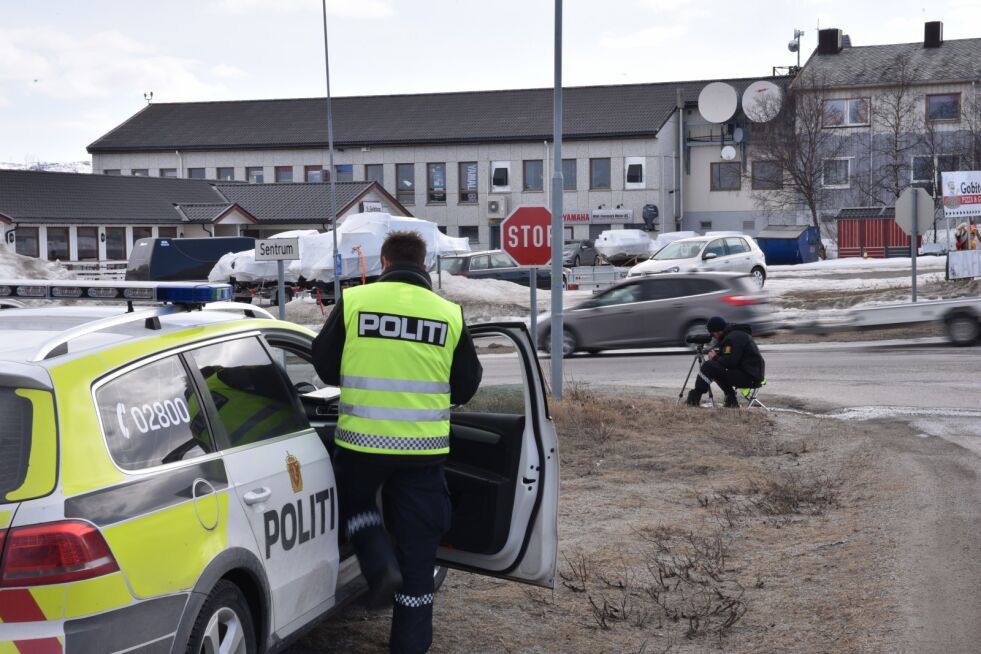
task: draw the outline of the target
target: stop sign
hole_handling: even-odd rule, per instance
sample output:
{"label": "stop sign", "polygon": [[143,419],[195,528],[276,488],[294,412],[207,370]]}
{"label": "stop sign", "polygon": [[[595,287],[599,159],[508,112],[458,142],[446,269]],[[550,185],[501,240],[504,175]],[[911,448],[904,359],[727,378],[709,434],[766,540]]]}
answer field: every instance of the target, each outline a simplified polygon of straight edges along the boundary
{"label": "stop sign", "polygon": [[551,256],[550,234],[551,214],[545,207],[518,207],[501,223],[501,234],[503,249],[516,260],[520,266],[545,266],[550,262]]}

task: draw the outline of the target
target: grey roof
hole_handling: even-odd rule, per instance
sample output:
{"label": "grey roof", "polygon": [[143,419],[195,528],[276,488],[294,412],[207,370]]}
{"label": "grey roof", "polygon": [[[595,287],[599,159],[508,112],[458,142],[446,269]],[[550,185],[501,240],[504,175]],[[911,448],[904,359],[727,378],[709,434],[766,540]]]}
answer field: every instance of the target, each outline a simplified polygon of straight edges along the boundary
{"label": "grey roof", "polygon": [[854,208],[845,208],[841,209],[836,217],[838,219],[861,219],[884,218],[895,218],[895,207],[856,207]]}
{"label": "grey roof", "polygon": [[[319,224],[330,221],[330,183],[216,184],[217,190],[231,203],[236,204],[265,224],[278,222]],[[342,213],[371,189],[372,182],[336,182],[336,188],[338,212]],[[395,206],[401,206],[392,199]]]}
{"label": "grey roof", "polygon": [[[403,95],[344,97],[332,99],[335,146],[418,144],[546,140],[552,137],[552,88]],[[90,153],[160,150],[198,150],[260,148],[327,147],[326,102],[324,98],[151,104],[87,147]],[[707,81],[564,88],[563,111],[563,137],[569,140],[611,137],[642,137],[655,135],[675,110],[678,88],[688,102],[695,99]],[[741,90],[755,79],[726,80]]]}
{"label": "grey roof", "polygon": [[[0,214],[18,223],[39,224],[49,223],[76,224],[157,224],[210,223],[235,204],[261,223],[292,223],[320,225],[329,219],[329,183],[280,183],[256,184],[217,182],[183,179],[45,172],[0,169]],[[373,189],[406,215],[412,215],[376,182],[336,182],[338,213],[343,213]]]}
{"label": "grey roof", "polygon": [[813,54],[804,66],[801,78],[806,86],[817,85],[835,87],[877,86],[896,81],[895,63],[898,57],[909,56],[910,81],[914,83],[938,83],[971,80],[981,80],[981,38],[945,41],[939,48],[924,48],[921,42],[911,43],[849,47],[836,54]]}
{"label": "grey roof", "polygon": [[223,199],[208,182],[198,180],[10,170],[0,170],[0,213],[17,222],[38,223],[151,224],[181,223],[181,217],[174,208],[175,203],[221,202]]}

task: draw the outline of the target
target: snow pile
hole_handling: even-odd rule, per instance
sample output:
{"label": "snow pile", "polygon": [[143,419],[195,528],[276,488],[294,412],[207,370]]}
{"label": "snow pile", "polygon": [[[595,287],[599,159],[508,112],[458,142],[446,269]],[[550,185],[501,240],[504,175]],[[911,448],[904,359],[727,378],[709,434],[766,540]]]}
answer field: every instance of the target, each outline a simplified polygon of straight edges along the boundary
{"label": "snow pile", "polygon": [[58,263],[46,261],[38,258],[20,255],[11,250],[6,246],[0,244],[0,279],[71,279],[76,276]]}
{"label": "snow pile", "polygon": [[87,174],[92,172],[90,161],[77,161],[64,163],[52,162],[37,162],[26,164],[20,164],[8,162],[0,162],[0,169],[13,170],[25,170],[51,172],[83,173]]}

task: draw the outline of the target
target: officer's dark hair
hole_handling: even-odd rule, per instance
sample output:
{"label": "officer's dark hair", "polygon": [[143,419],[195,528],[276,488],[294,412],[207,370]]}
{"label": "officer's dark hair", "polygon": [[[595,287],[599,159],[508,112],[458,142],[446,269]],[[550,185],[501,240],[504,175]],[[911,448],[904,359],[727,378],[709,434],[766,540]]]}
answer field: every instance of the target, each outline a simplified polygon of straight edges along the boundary
{"label": "officer's dark hair", "polygon": [[425,268],[426,244],[417,231],[397,231],[389,233],[382,245],[380,254],[388,261],[389,265],[413,265],[420,268]]}

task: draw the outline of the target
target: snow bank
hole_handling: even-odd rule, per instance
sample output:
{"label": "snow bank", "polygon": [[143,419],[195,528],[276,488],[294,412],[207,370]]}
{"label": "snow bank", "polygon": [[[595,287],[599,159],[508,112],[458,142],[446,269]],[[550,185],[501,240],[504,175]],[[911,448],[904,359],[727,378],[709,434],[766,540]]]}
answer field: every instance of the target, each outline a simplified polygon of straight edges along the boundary
{"label": "snow bank", "polygon": [[75,275],[56,262],[51,262],[37,258],[20,255],[9,249],[4,245],[0,245],[0,279],[73,279]]}

